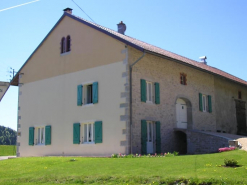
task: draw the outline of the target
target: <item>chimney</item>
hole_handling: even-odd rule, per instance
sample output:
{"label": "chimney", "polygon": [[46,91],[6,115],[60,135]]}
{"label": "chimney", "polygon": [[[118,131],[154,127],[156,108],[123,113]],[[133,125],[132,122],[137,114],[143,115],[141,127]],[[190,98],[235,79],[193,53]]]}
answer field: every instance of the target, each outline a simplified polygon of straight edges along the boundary
{"label": "chimney", "polygon": [[126,30],[126,25],[121,21],[118,25],[117,23],[118,27],[118,33],[124,34]]}
{"label": "chimney", "polygon": [[64,9],[63,11],[67,13],[72,14],[72,10],[74,9],[68,8]]}
{"label": "chimney", "polygon": [[203,57],[198,57],[201,59],[201,63],[205,64],[206,66],[207,64],[206,59],[208,58],[205,56],[201,56]]}

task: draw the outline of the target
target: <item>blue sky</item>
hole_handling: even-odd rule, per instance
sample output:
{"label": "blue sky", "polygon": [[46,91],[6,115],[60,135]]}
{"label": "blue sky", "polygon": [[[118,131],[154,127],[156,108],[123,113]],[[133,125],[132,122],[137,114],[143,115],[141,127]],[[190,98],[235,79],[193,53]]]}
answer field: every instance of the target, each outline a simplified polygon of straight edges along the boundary
{"label": "blue sky", "polygon": [[[234,1],[230,0],[185,0],[155,0],[151,1],[143,0],[127,0],[123,1],[109,0],[92,0],[88,1],[74,0],[96,23],[117,31],[117,24],[122,20],[127,26],[126,35],[130,36],[173,52],[194,60],[199,61],[199,57],[206,55],[207,59],[208,65],[218,68],[242,79],[247,80],[246,64],[247,60],[247,26],[246,22],[247,18],[247,0],[241,0]],[[19,70],[19,69],[58,20],[62,16],[64,8],[69,7],[73,9],[73,14],[81,17],[90,20],[71,0],[41,0],[33,3],[3,11],[2,10],[14,6],[32,1],[33,0],[0,0],[0,7],[1,42],[0,49],[0,81],[8,81],[7,72],[10,67]],[[10,88],[0,103],[0,124],[17,130],[17,117],[18,87],[10,87]]]}

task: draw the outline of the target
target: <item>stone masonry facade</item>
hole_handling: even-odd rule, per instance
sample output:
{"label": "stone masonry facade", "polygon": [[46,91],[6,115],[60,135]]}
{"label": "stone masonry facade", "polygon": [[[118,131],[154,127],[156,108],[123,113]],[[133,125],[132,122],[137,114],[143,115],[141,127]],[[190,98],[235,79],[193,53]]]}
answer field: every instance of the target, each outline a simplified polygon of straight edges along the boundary
{"label": "stone masonry facade", "polygon": [[[133,120],[131,128],[132,128],[132,153],[141,153],[141,120],[154,121],[160,121],[161,145],[161,152],[171,152],[175,150],[175,141],[174,128],[176,128],[176,102],[179,97],[190,103],[190,108],[191,126],[189,129],[213,132],[216,132],[217,128],[216,127],[221,124],[215,121],[222,121],[217,116],[219,108],[223,108],[224,104],[220,105],[216,103],[216,99],[219,95],[219,88],[215,88],[218,82],[220,77],[204,72],[182,64],[147,53],[133,68],[132,81],[132,94]],[[150,104],[141,102],[140,81],[142,79],[153,82],[158,82],[160,85],[160,104]],[[212,99],[212,113],[206,112],[201,112],[199,109],[199,93],[211,95]],[[128,48],[129,60],[129,64],[134,63],[143,53],[131,47]],[[187,81],[187,85],[180,84],[180,73],[186,74]],[[244,94],[244,98],[246,98],[246,94]]]}

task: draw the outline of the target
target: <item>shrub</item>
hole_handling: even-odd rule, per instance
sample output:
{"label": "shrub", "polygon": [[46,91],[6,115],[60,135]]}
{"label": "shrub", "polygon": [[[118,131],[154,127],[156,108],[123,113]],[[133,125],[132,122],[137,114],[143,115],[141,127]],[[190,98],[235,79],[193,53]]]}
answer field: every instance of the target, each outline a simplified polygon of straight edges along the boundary
{"label": "shrub", "polygon": [[230,167],[238,166],[238,161],[237,161],[234,159],[224,159],[225,166],[232,166]]}

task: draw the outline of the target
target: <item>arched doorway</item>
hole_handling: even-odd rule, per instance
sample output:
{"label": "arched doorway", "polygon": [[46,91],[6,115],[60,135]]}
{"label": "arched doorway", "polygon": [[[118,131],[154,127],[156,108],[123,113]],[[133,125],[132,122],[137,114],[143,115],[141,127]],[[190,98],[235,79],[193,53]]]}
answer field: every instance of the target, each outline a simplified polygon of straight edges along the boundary
{"label": "arched doorway", "polygon": [[179,154],[187,154],[187,137],[186,133],[185,133],[181,131],[176,131],[174,132],[175,140],[175,151],[179,152]]}
{"label": "arched doorway", "polygon": [[177,98],[176,103],[176,128],[187,129],[192,129],[192,108],[191,104],[189,100],[185,98]]}

